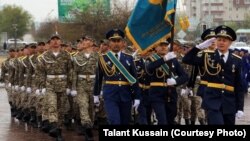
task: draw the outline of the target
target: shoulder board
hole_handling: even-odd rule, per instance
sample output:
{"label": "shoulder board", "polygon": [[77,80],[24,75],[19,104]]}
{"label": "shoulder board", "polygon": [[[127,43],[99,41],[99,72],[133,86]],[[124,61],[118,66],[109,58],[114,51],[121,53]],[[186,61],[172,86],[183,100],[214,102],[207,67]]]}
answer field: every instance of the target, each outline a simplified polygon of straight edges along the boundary
{"label": "shoulder board", "polygon": [[74,57],[80,52],[78,51],[77,52],[73,52],[70,54]]}
{"label": "shoulder board", "polygon": [[232,54],[233,56],[237,58],[241,59],[243,58],[233,53]]}
{"label": "shoulder board", "polygon": [[214,53],[216,51],[212,50],[204,50],[204,53]]}
{"label": "shoulder board", "polygon": [[125,52],[121,52],[129,56],[133,56],[130,54]]}
{"label": "shoulder board", "polygon": [[140,59],[136,59],[134,60],[135,62],[140,61]]}
{"label": "shoulder board", "polygon": [[43,56],[47,51],[46,51],[41,54],[36,57],[39,58]]}
{"label": "shoulder board", "polygon": [[43,54],[41,54],[37,56],[37,58],[41,58]]}
{"label": "shoulder board", "polygon": [[70,56],[72,56],[77,52],[72,52],[68,54],[72,55]]}
{"label": "shoulder board", "polygon": [[155,61],[155,59],[151,56],[147,57],[152,61]]}

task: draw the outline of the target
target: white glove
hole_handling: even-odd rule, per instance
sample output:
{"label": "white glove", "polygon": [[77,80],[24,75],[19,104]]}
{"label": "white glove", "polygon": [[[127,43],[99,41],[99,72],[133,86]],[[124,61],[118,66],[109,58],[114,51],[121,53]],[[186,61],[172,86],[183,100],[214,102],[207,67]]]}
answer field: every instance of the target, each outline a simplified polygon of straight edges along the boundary
{"label": "white glove", "polygon": [[17,92],[19,90],[19,86],[18,85],[14,85],[16,86],[14,87]]}
{"label": "white glove", "polygon": [[241,118],[244,116],[244,112],[239,110],[238,112],[237,110],[236,117],[236,118],[240,119]]}
{"label": "white glove", "polygon": [[72,90],[71,92],[71,96],[75,97],[77,95],[77,91],[76,90]]}
{"label": "white glove", "polygon": [[190,90],[189,92],[189,96],[194,96],[193,91],[194,90]]}
{"label": "white glove", "polygon": [[29,86],[26,90],[26,91],[29,95],[31,92],[31,88]]}
{"label": "white glove", "polygon": [[46,93],[46,88],[43,88],[41,92],[41,94],[45,95]]}
{"label": "white glove", "polygon": [[248,89],[248,93],[250,93],[250,86]]}
{"label": "white glove", "polygon": [[138,53],[139,49],[137,49],[132,55],[134,59]]}
{"label": "white glove", "polygon": [[168,78],[167,80],[167,84],[168,86],[172,86],[177,84],[175,79],[173,78]]}
{"label": "white glove", "polygon": [[176,58],[176,54],[173,52],[168,52],[164,57],[165,61],[172,60],[170,59]]}
{"label": "white glove", "polygon": [[212,38],[207,40],[203,42],[198,45],[196,45],[196,49],[197,48],[201,50],[205,49],[212,45],[213,43],[216,39],[215,37]]}
{"label": "white glove", "polygon": [[66,94],[69,95],[71,94],[71,91],[68,87],[66,90]]}
{"label": "white glove", "polygon": [[97,106],[99,106],[100,103],[99,96],[94,96],[94,104]]}
{"label": "white glove", "polygon": [[39,96],[41,94],[39,89],[36,89],[35,94]]}
{"label": "white glove", "polygon": [[8,87],[11,88],[12,84],[11,86],[11,83],[8,83]]}
{"label": "white glove", "polygon": [[22,92],[26,91],[25,90],[25,86],[22,86],[21,89]]}
{"label": "white glove", "polygon": [[135,98],[133,106],[135,108],[136,112],[138,108],[140,103],[140,100],[136,99]]}
{"label": "white glove", "polygon": [[186,96],[187,92],[186,94],[186,89],[181,89],[181,91],[180,95],[182,96]]}

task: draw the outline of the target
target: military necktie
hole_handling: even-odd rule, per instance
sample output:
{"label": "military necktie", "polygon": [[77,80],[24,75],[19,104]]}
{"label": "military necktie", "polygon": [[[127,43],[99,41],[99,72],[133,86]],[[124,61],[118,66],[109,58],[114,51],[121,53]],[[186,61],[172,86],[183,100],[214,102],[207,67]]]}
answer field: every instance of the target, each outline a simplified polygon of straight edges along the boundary
{"label": "military necktie", "polygon": [[224,58],[224,57],[223,53],[220,57],[220,63],[223,68],[225,63],[225,62],[223,58]]}
{"label": "military necktie", "polygon": [[119,60],[118,54],[116,52],[115,57]]}

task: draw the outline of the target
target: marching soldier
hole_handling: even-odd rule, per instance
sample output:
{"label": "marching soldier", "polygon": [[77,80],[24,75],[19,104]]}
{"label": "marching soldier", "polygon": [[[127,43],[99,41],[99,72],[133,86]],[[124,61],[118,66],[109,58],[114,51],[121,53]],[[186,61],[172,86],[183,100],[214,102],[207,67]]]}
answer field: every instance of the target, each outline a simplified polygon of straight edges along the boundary
{"label": "marching soldier", "polygon": [[49,118],[49,123],[51,123],[51,127],[49,133],[50,136],[57,138],[57,140],[63,140],[61,133],[64,116],[68,110],[66,109],[65,108],[68,102],[66,94],[66,89],[70,87],[67,80],[70,76],[71,70],[72,65],[70,55],[66,52],[61,49],[61,39],[59,35],[55,34],[51,36],[50,41],[50,49],[46,52],[42,54],[41,59],[42,57],[40,64],[39,62],[38,71],[39,78],[42,82],[41,86],[45,92],[45,97],[47,104],[44,110],[48,110]]}
{"label": "marching soldier", "polygon": [[7,59],[2,63],[1,68],[1,73],[0,82],[5,83],[5,88],[7,92],[8,96],[8,100],[11,108],[11,116],[13,116],[15,111],[15,107],[13,101],[11,90],[11,83],[9,79],[10,74],[11,70],[11,61],[14,57],[14,53],[12,52],[15,52],[14,49],[10,49],[8,53],[9,55]]}
{"label": "marching soldier", "polygon": [[155,49],[156,53],[151,56],[147,63],[147,69],[148,73],[150,76],[150,84],[149,95],[150,103],[156,115],[158,121],[158,125],[175,124],[174,120],[176,116],[177,112],[177,97],[176,86],[180,85],[186,82],[188,78],[187,74],[185,73],[183,69],[178,62],[174,53],[175,52],[169,52],[168,49],[168,44],[170,44],[166,41],[164,41],[159,43]]}
{"label": "marching soldier", "polygon": [[78,52],[74,55],[73,56],[73,73],[72,90],[71,94],[74,98],[75,103],[77,104],[77,108],[79,108],[79,109],[81,124],[84,130],[85,134],[86,141],[90,141],[94,139],[93,138],[92,129],[94,120],[93,117],[93,106],[94,108],[93,101],[93,96],[92,96],[94,80],[95,78],[95,72],[98,55],[94,52],[92,47],[93,43],[93,38],[89,37],[90,36],[85,36],[82,40],[82,46],[78,48],[79,52]]}
{"label": "marching soldier", "polygon": [[[236,40],[236,34],[234,30],[224,25],[216,27],[215,31],[217,39],[213,38],[209,39],[202,43],[198,45],[188,52],[183,59],[183,62],[192,65],[196,65],[203,66],[206,72],[207,78],[207,86],[205,89],[203,97],[202,105],[205,110],[207,110],[208,125],[221,124],[231,125],[235,124],[235,117],[239,118],[243,116],[244,98],[243,86],[241,81],[242,75],[242,65],[241,58],[233,53],[229,48],[232,42]],[[206,51],[200,51],[207,48],[211,45],[216,39],[217,45],[217,49],[214,51],[208,51],[212,53],[209,53]]]}
{"label": "marching soldier", "polygon": [[[204,111],[201,107],[202,99],[203,94],[204,94],[207,83],[207,77],[210,75],[205,75],[206,72],[202,66],[193,66],[192,68],[192,72],[189,81],[187,91],[191,92],[194,88],[196,83],[198,73],[200,79],[198,83],[199,83],[199,86],[196,93],[192,92],[192,93],[196,95],[192,96],[192,113],[193,113],[191,117],[191,124],[194,126],[197,116],[201,126],[205,124],[205,115]],[[210,28],[210,29],[205,30],[201,36],[201,38],[203,41],[216,37],[215,30],[214,28]],[[216,48],[216,43],[213,43],[212,45],[208,47],[209,48],[205,50],[208,54],[213,53],[213,52]]]}
{"label": "marching soldier", "polygon": [[146,67],[146,59],[152,54],[153,50],[151,49],[150,51],[143,53],[138,53],[136,57],[135,55],[135,63],[137,71],[137,75],[139,83],[139,86],[141,90],[141,100],[140,104],[138,108],[138,118],[137,122],[141,125],[149,125],[151,124],[151,120],[152,108],[150,104],[149,93],[150,84],[149,79],[150,76],[147,74]]}
{"label": "marching soldier", "polygon": [[[111,29],[106,35],[106,37],[109,41],[110,51],[103,55],[100,54],[98,64],[96,75],[94,91],[94,102],[97,106],[99,103],[99,97],[101,89],[103,88],[103,96],[104,100],[105,110],[107,112],[107,116],[109,124],[116,125],[128,125],[130,121],[131,116],[132,100],[132,92],[134,92],[135,96],[133,107],[137,109],[140,103],[140,93],[137,79],[137,75],[136,70],[132,56],[121,52],[121,50],[123,47],[124,32],[118,29]],[[104,77],[104,84],[102,88],[102,81]]]}

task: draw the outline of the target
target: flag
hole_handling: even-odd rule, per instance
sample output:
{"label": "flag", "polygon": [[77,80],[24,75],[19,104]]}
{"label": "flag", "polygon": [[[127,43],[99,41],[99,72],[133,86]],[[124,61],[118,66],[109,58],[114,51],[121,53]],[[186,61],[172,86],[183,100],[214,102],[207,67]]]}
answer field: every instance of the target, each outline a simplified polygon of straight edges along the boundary
{"label": "flag", "polygon": [[171,30],[173,26],[171,19],[175,12],[175,9],[177,0],[138,0],[138,1],[130,17],[125,30],[127,36],[136,48],[143,52],[148,50],[152,48],[159,42],[163,40],[165,40],[171,36]]}

